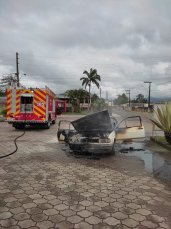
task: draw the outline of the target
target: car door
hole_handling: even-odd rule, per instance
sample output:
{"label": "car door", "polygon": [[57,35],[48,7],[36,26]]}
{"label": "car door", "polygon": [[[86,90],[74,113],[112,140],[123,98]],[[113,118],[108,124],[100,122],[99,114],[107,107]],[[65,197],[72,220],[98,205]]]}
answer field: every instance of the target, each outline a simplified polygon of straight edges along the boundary
{"label": "car door", "polygon": [[115,143],[124,143],[128,142],[143,141],[145,138],[145,131],[143,126],[142,121],[140,116],[131,116],[133,117],[128,117],[124,119],[116,126],[115,131],[116,136],[115,137]]}

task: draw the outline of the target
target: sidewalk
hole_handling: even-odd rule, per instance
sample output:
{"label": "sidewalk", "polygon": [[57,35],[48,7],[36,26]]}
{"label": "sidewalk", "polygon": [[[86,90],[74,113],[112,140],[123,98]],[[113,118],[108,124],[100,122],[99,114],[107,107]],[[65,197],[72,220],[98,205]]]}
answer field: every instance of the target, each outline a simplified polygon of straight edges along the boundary
{"label": "sidewalk", "polygon": [[7,118],[2,116],[4,115],[0,115],[0,122],[4,122],[6,119]]}

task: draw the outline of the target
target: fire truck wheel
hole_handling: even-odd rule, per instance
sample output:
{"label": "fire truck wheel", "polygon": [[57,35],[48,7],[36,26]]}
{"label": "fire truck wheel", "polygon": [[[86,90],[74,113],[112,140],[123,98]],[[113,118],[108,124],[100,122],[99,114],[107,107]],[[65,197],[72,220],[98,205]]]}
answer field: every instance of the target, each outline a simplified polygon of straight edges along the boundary
{"label": "fire truck wheel", "polygon": [[56,122],[56,118],[55,116],[55,120],[52,121],[52,124],[55,124]]}
{"label": "fire truck wheel", "polygon": [[24,129],[25,125],[26,124],[22,124],[14,127],[16,128],[14,129]]}
{"label": "fire truck wheel", "polygon": [[45,127],[43,128],[48,129],[50,128],[50,124],[51,120],[49,116],[48,121],[45,126]]}

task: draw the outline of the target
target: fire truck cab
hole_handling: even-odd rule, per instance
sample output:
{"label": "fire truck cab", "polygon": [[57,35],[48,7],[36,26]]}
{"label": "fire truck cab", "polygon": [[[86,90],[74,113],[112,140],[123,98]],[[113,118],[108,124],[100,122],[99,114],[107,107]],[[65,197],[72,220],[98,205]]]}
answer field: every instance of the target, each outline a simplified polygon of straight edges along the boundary
{"label": "fire truck cab", "polygon": [[46,85],[44,89],[35,88],[31,88],[27,89],[19,87],[11,87],[7,89],[7,119],[8,123],[13,125],[16,129],[24,128],[25,125],[39,125],[43,128],[49,129],[50,127],[50,123],[55,124],[56,118],[57,116],[62,114],[62,113],[66,112],[66,102],[64,101],[56,101],[56,96]]}

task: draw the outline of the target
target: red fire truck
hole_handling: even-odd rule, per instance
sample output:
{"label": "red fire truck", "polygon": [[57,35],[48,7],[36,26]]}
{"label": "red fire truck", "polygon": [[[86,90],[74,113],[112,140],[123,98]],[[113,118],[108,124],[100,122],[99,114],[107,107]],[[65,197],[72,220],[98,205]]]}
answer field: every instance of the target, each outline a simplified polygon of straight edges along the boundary
{"label": "red fire truck", "polygon": [[50,127],[51,121],[53,125],[54,123],[55,125],[56,117],[57,115],[61,115],[64,112],[66,112],[66,102],[64,101],[55,101],[56,96],[46,85],[44,89],[34,88],[25,89],[20,87],[10,87],[7,91],[7,120],[9,124],[13,124],[13,126],[17,129],[24,128],[25,125],[35,125],[39,124],[43,128],[49,129]]}

